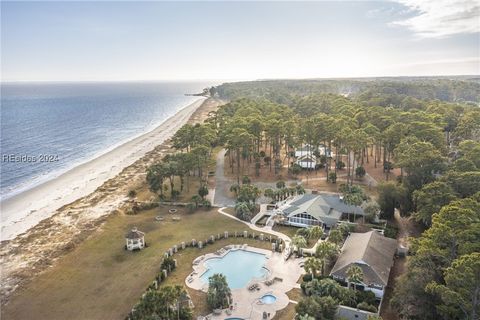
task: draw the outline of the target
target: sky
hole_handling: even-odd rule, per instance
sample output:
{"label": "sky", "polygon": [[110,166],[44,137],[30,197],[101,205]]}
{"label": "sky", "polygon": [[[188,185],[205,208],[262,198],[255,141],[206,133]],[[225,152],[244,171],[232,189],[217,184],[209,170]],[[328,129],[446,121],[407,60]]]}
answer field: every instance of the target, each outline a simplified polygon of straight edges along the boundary
{"label": "sky", "polygon": [[126,1],[52,2],[1,2],[1,81],[112,81],[135,80],[242,80],[285,78],[309,78],[480,74],[480,2],[467,0],[396,0],[369,2],[365,1],[259,2],[213,2],[130,2]]}

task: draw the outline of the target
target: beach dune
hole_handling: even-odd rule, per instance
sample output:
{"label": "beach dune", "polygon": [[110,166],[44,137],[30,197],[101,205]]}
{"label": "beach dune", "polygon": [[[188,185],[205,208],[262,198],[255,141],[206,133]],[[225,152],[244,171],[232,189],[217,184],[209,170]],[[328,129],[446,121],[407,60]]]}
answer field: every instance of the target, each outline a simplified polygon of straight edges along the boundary
{"label": "beach dune", "polygon": [[[41,221],[51,216],[60,208],[78,199],[90,194],[98,188],[106,181],[116,176],[125,168],[129,166],[169,138],[182,126],[187,123],[191,116],[202,104],[205,98],[200,98],[193,103],[178,111],[175,115],[165,121],[155,129],[136,138],[88,162],[74,168],[58,177],[1,202],[1,221],[2,225],[1,232],[1,241],[13,239],[36,225]],[[109,212],[98,212],[99,217]]]}

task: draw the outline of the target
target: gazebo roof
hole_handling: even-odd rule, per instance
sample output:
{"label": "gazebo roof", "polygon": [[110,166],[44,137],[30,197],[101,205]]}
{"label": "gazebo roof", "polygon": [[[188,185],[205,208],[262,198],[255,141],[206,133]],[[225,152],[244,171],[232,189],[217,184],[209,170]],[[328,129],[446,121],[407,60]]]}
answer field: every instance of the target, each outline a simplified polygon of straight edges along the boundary
{"label": "gazebo roof", "polygon": [[137,229],[135,226],[131,231],[127,233],[125,237],[128,239],[138,239],[143,238],[145,234]]}

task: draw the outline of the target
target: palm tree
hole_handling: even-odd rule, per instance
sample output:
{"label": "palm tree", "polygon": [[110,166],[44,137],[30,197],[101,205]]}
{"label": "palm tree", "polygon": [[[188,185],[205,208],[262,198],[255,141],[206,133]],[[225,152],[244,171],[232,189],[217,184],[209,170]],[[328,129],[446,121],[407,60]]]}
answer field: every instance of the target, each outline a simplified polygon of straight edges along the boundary
{"label": "palm tree", "polygon": [[356,219],[356,208],[362,204],[363,202],[363,198],[362,194],[358,193],[347,192],[344,196],[344,202],[347,204],[354,206],[353,212],[354,216],[354,223]]}
{"label": "palm tree", "polygon": [[344,223],[342,223],[335,229],[340,231],[344,238],[348,236],[350,232],[350,228],[348,224]]}
{"label": "palm tree", "polygon": [[335,229],[331,230],[329,235],[328,240],[329,241],[335,244],[337,247],[338,248],[343,241],[344,239],[344,237],[341,230],[337,228],[338,229]]}
{"label": "palm tree", "polygon": [[264,190],[264,196],[272,199],[275,200],[275,194],[273,189],[269,188],[268,188]]}
{"label": "palm tree", "polygon": [[350,283],[353,283],[354,287],[354,290],[356,290],[356,285],[357,283],[361,283],[363,280],[364,274],[362,269],[357,265],[353,265],[348,268],[347,273],[347,284],[350,289]]}
{"label": "palm tree", "polygon": [[191,200],[194,204],[196,209],[197,208],[198,208],[199,203],[202,201],[202,197],[198,195],[193,195],[191,199]]}
{"label": "palm tree", "polygon": [[[341,297],[344,291],[348,291],[341,286],[338,282],[330,278],[326,278],[321,280],[315,279],[309,282],[305,285],[305,289],[309,289],[308,295],[326,296],[330,296],[337,299]],[[307,294],[307,290],[306,291]]]}
{"label": "palm tree", "polygon": [[313,257],[306,259],[304,265],[304,269],[309,273],[311,274],[312,278],[313,279],[320,268],[321,263],[319,259],[314,257]]}
{"label": "palm tree", "polygon": [[302,248],[305,248],[307,244],[306,240],[303,236],[297,235],[295,235],[292,239],[291,245],[297,249],[298,254],[300,254]]}
{"label": "palm tree", "polygon": [[305,315],[300,315],[298,319],[301,320],[315,320],[315,317],[313,317],[307,314],[303,314]]}
{"label": "palm tree", "polygon": [[296,192],[299,196],[300,195],[305,193],[305,190],[303,186],[301,185],[297,185],[295,186]]}
{"label": "palm tree", "polygon": [[308,236],[311,239],[317,239],[321,237],[322,237],[323,233],[324,233],[322,228],[319,226],[314,226],[312,227],[311,227],[307,230],[309,231]]}
{"label": "palm tree", "polygon": [[328,242],[320,242],[316,249],[316,256],[320,259],[321,263],[321,274],[325,276],[325,265],[326,267],[328,261],[338,253],[337,247],[332,243]]}
{"label": "palm tree", "polygon": [[223,274],[213,274],[209,279],[209,286],[207,294],[207,302],[210,308],[214,309],[218,308],[222,308],[228,305],[229,301],[231,301],[231,291],[228,285],[226,278]]}

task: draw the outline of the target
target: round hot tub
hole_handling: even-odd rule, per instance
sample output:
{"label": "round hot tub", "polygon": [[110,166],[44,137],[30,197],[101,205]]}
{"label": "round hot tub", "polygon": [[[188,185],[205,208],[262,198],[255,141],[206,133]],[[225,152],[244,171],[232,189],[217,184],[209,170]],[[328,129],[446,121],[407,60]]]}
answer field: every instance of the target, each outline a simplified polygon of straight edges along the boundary
{"label": "round hot tub", "polygon": [[261,302],[265,304],[273,304],[277,299],[274,295],[270,294],[267,294],[261,297]]}

